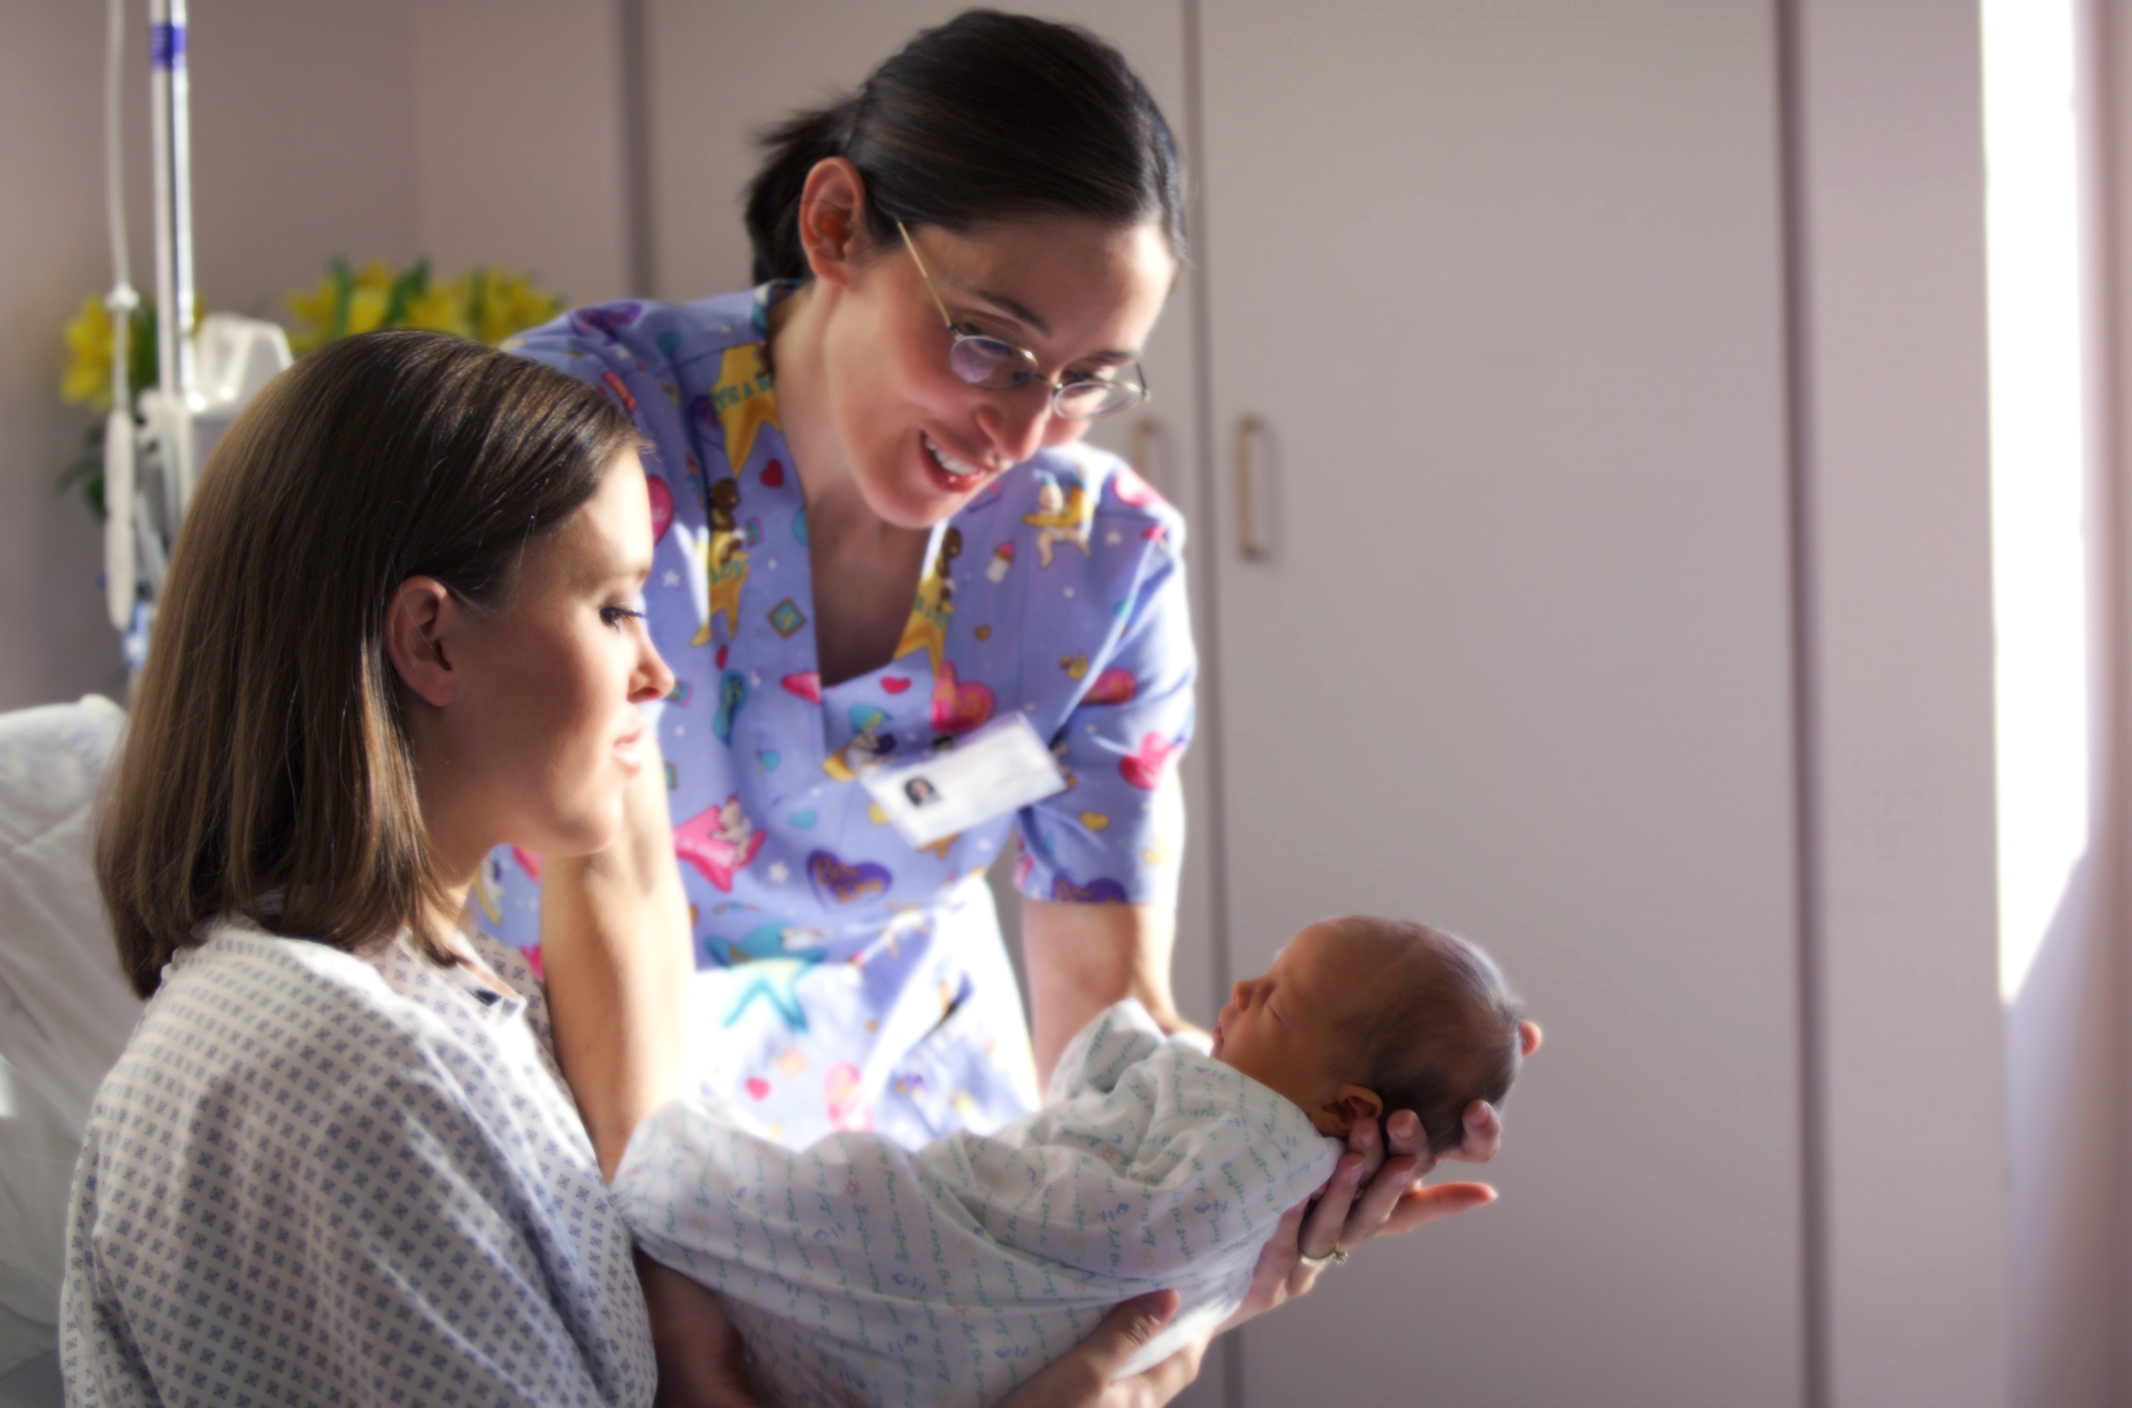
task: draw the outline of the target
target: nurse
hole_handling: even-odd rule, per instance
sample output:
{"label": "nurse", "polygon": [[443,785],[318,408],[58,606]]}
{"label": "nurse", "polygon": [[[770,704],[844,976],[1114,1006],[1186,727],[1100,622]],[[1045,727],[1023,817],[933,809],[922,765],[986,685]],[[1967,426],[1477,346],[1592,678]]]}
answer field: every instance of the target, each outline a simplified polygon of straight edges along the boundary
{"label": "nurse", "polygon": [[[668,911],[689,930],[688,1079],[796,1147],[836,1129],[871,1128],[916,1146],[960,1126],[988,1131],[1028,1110],[1067,1037],[1113,1000],[1132,995],[1167,1029],[1180,1027],[1168,975],[1184,814],[1175,765],[1191,736],[1194,657],[1185,600],[1184,521],[1124,463],[1081,442],[1091,420],[1133,408],[1148,395],[1139,357],[1184,258],[1182,173],[1167,124],[1120,54],[1081,30],[1022,17],[975,11],[917,37],[845,100],[777,127],[746,202],[758,288],[683,305],[631,302],[582,309],[524,338],[516,349],[601,389],[636,420],[653,489],[656,562],[644,593],[650,634],[677,681],[654,715],[665,793],[637,803],[626,855],[678,854],[682,894],[661,899],[657,864],[558,867],[542,900],[540,857],[497,852],[481,899],[498,936],[529,952],[559,924],[622,947]],[[1408,1194],[1420,1166],[1418,1121],[1396,1118],[1389,1152],[1366,1133],[1304,1241],[1320,1255],[1427,1211],[1452,1211],[1486,1195],[1465,1184]],[[948,791],[924,809],[967,808],[956,830],[913,840],[893,820],[917,811],[899,766],[948,750],[1007,750],[1025,725],[1058,790],[1034,803]],[[984,873],[1011,844],[1033,1000],[1026,1023]],[[1469,1114],[1468,1156],[1494,1152],[1495,1112],[1480,1104]]]}

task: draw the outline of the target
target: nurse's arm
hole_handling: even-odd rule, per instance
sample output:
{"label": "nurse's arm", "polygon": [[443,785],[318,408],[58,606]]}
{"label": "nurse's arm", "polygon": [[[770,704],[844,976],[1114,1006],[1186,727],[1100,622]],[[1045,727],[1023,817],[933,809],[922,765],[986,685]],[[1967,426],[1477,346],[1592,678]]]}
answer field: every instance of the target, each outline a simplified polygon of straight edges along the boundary
{"label": "nurse's arm", "polygon": [[1048,1083],[1052,1069],[1070,1038],[1104,1008],[1128,996],[1137,998],[1164,1032],[1193,1029],[1176,1011],[1170,983],[1171,954],[1175,935],[1175,913],[1173,908],[1134,904],[1078,904],[1023,898],[1022,937],[1031,996],[1032,1035],[1040,1088]]}
{"label": "nurse's arm", "polygon": [[647,730],[646,761],[625,796],[622,834],[607,849],[586,857],[546,858],[542,880],[541,921],[542,958],[558,1060],[576,1098],[605,1177],[611,1180],[637,1122],[684,1091],[685,1081],[684,997],[693,968],[687,907],[673,848],[663,769]]}

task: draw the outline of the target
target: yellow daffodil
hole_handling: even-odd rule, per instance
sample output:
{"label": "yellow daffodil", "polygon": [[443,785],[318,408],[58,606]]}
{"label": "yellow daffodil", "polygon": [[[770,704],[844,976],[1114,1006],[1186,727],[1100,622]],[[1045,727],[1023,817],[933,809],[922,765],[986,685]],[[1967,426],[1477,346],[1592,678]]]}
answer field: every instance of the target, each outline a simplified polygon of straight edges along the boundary
{"label": "yellow daffodil", "polygon": [[336,338],[384,327],[410,327],[441,331],[495,345],[514,334],[549,320],[562,308],[562,299],[538,289],[526,275],[485,268],[449,281],[431,281],[428,260],[421,260],[396,274],[383,260],[372,260],[358,271],[337,258],[319,286],[290,293],[288,303],[300,326],[291,335],[292,348],[302,354]]}
{"label": "yellow daffodil", "polygon": [[[102,296],[93,294],[85,298],[77,315],[66,324],[65,334],[70,356],[61,381],[62,398],[104,414],[111,406],[112,324]],[[130,389],[136,393],[156,382],[158,371],[156,308],[152,299],[142,299],[131,313],[128,353]],[[205,315],[205,301],[195,298],[194,328]]]}
{"label": "yellow daffodil", "polygon": [[464,338],[473,336],[467,315],[466,279],[433,285],[408,299],[406,311],[406,326],[448,333]]}
{"label": "yellow daffodil", "polygon": [[111,364],[113,345],[112,323],[100,295],[92,294],[85,298],[77,315],[67,323],[65,330],[69,359],[62,380],[61,394],[66,401],[91,407],[99,412],[109,411],[111,401]]}
{"label": "yellow daffodil", "polygon": [[483,269],[471,276],[470,318],[474,336],[488,345],[498,345],[515,334],[549,321],[561,311],[563,300],[534,286],[528,277],[507,270]]}

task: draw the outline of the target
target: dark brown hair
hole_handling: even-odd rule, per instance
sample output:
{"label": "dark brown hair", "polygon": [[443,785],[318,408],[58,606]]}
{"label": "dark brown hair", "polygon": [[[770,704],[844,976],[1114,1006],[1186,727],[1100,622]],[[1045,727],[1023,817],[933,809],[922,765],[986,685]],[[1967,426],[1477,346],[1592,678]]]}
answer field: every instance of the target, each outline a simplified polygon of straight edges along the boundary
{"label": "dark brown hair", "polygon": [[810,276],[796,221],[806,175],[824,158],[849,159],[866,182],[868,231],[878,246],[897,246],[896,218],[913,229],[929,223],[963,234],[990,220],[1043,214],[1087,217],[1120,227],[1156,218],[1177,257],[1185,256],[1184,177],[1170,129],[1146,89],[1117,50],[1080,27],[975,9],[915,37],[839,103],[795,116],[761,135],[766,161],[748,188],[746,214],[756,282]]}
{"label": "dark brown hair", "polygon": [[1423,924],[1356,916],[1329,921],[1344,933],[1382,947],[1391,957],[1368,1011],[1352,1034],[1365,1076],[1362,1082],[1383,1100],[1385,1117],[1404,1108],[1420,1118],[1431,1154],[1440,1155],[1463,1143],[1463,1112],[1475,1099],[1501,1105],[1521,1065],[1523,1008],[1494,962],[1478,946]]}
{"label": "dark brown hair", "polygon": [[450,963],[450,951],[428,925],[441,894],[417,796],[414,765],[383,633],[387,605],[401,581],[427,574],[475,606],[501,605],[523,549],[565,520],[595,492],[603,469],[636,438],[629,418],[588,387],[539,364],[443,334],[397,330],[350,338],[313,353],[276,379],[237,417],[206,467],[181,529],[96,838],[96,871],[125,972],[140,995],[153,993],[165,964],[219,914],[244,916],[270,932],[356,950],[408,928],[427,956]]}

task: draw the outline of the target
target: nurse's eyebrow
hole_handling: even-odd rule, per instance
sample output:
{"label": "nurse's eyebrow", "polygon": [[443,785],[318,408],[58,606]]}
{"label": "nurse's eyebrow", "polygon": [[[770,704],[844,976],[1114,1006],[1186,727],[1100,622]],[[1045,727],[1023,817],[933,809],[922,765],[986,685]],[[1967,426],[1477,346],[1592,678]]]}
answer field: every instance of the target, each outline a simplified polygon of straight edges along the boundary
{"label": "nurse's eyebrow", "polygon": [[[973,295],[986,302],[1045,337],[1051,336],[1051,330],[1045,321],[1025,306],[1007,296],[983,290],[973,290]],[[1139,355],[1136,351],[1116,349],[1103,349],[1076,360],[1110,363],[1123,363],[1137,360]]]}

